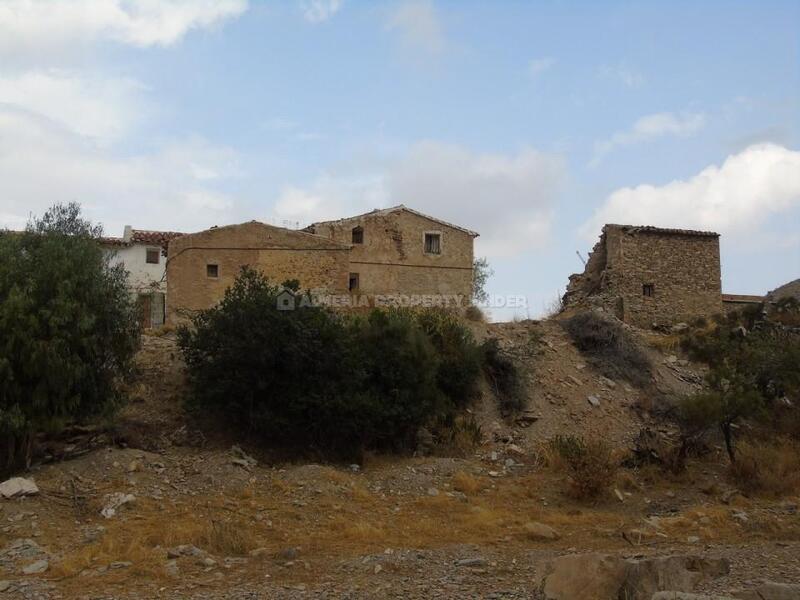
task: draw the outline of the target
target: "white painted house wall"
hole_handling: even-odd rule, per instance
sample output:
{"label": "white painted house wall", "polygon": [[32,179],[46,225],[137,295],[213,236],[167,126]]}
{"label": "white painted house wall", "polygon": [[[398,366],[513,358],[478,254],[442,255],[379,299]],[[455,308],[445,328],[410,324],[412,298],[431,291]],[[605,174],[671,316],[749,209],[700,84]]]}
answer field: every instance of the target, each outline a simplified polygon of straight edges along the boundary
{"label": "white painted house wall", "polygon": [[[128,272],[128,285],[131,290],[137,292],[144,292],[148,290],[166,292],[166,280],[165,275],[166,257],[162,256],[161,247],[136,243],[128,246],[111,246],[107,249],[115,253],[110,261],[112,265],[122,263]],[[158,250],[159,264],[151,264],[146,262],[147,249]]]}
{"label": "white painted house wall", "polygon": [[[113,266],[121,264],[127,272],[128,288],[140,303],[142,325],[146,328],[162,326],[164,322],[164,312],[167,287],[166,278],[166,259],[161,244],[144,242],[140,239],[135,241],[134,231],[130,226],[126,226],[122,238],[107,238],[105,248],[111,255],[109,263]],[[152,251],[153,257],[157,257],[157,262],[147,262],[148,251]]]}

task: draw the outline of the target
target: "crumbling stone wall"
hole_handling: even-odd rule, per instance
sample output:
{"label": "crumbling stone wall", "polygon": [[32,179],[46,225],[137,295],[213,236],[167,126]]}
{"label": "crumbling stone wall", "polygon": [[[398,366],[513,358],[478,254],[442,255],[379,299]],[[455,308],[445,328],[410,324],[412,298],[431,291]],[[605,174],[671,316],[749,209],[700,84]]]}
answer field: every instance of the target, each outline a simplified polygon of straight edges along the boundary
{"label": "crumbling stone wall", "polygon": [[583,274],[572,276],[564,298],[564,305],[588,304],[602,307],[628,323],[645,328],[685,321],[698,316],[709,316],[722,312],[719,236],[715,233],[684,230],[614,225],[605,225],[600,240],[590,256]]}
{"label": "crumbling stone wall", "polygon": [[[358,274],[360,294],[370,295],[393,294],[425,294],[463,295],[465,302],[471,296],[474,234],[456,227],[452,227],[399,207],[397,210],[381,210],[342,220],[314,224],[308,230],[344,244],[352,244],[352,231],[356,226],[363,229],[363,243],[352,245],[349,257],[349,272]],[[425,232],[441,234],[441,254],[431,254],[424,252]]]}
{"label": "crumbling stone wall", "polygon": [[[244,265],[248,265],[261,271],[277,284],[289,279],[299,279],[303,288],[335,294],[347,294],[349,246],[308,233],[290,230],[255,222],[216,228],[174,239],[169,245],[167,265],[167,322],[175,324],[192,312],[213,306],[223,297],[225,289],[231,285]],[[207,265],[217,265],[217,277],[208,277]]]}

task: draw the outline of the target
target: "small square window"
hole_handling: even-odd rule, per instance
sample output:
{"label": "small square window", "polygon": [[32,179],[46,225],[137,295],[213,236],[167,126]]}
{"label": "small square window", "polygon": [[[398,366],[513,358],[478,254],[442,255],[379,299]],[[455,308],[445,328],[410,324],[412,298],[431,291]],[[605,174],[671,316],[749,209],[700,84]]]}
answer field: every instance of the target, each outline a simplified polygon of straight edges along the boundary
{"label": "small square window", "polygon": [[654,295],[654,288],[653,284],[643,284],[643,286],[642,290],[643,296],[649,297],[653,297]]}
{"label": "small square window", "polygon": [[363,228],[359,226],[352,229],[352,244],[363,244]]}
{"label": "small square window", "polygon": [[207,264],[207,277],[212,278],[218,278],[218,265],[216,264]]}
{"label": "small square window", "polygon": [[425,233],[424,244],[424,250],[426,254],[441,254],[441,234],[437,233]]}
{"label": "small square window", "polygon": [[160,249],[154,249],[148,248],[146,251],[146,264],[159,264],[160,260]]}
{"label": "small square window", "polygon": [[349,273],[349,291],[355,291],[359,289],[359,273]]}

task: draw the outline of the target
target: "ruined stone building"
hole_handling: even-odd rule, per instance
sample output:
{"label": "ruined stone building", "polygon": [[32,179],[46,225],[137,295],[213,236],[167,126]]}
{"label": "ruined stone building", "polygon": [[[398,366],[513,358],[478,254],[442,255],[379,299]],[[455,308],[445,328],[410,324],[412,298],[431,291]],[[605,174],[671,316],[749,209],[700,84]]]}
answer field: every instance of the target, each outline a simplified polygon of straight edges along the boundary
{"label": "ruined stone building", "polygon": [[626,322],[642,328],[672,324],[701,316],[711,316],[722,312],[719,234],[710,232],[652,227],[608,224],[604,226],[600,239],[590,255],[584,273],[572,275],[564,299],[565,306],[584,304],[602,307]]}
{"label": "ruined stone building", "polygon": [[296,278],[304,290],[335,295],[372,297],[385,294],[463,295],[465,304],[471,294],[474,232],[419,213],[402,205],[336,221],[316,223],[301,231],[287,229],[254,221],[210,229],[180,236],[169,242],[166,271],[167,289],[166,301],[168,322],[176,322],[196,311],[214,306],[233,282],[243,266],[248,265],[262,272],[277,284]]}

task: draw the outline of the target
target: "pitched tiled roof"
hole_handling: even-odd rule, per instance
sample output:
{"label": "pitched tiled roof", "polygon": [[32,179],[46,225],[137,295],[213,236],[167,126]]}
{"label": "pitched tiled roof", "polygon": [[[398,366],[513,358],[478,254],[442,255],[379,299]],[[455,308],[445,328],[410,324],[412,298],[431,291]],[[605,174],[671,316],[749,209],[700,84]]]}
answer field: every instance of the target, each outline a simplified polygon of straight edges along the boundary
{"label": "pitched tiled roof", "polygon": [[181,232],[166,231],[136,230],[134,229],[131,234],[131,239],[126,241],[124,238],[110,237],[101,238],[101,244],[112,246],[128,246],[132,244],[138,244],[157,245],[166,248],[170,240],[185,234]]}
{"label": "pitched tiled roof", "polygon": [[131,240],[132,243],[138,243],[159,245],[166,246],[170,240],[183,235],[181,232],[167,231],[133,230]]}
{"label": "pitched tiled roof", "polygon": [[122,238],[108,237],[100,237],[100,243],[104,245],[111,246],[124,246],[129,245]]}
{"label": "pitched tiled roof", "polygon": [[708,231],[693,230],[670,228],[666,228],[651,226],[640,226],[616,224],[606,224],[603,229],[611,228],[615,229],[619,229],[627,233],[647,233],[673,235],[685,235],[707,237],[719,237],[719,233]]}
{"label": "pitched tiled roof", "polygon": [[316,222],[305,229],[310,229],[317,225],[321,225],[338,223],[342,223],[356,219],[373,216],[383,216],[394,212],[405,211],[415,215],[440,224],[463,232],[475,237],[480,235],[476,232],[465,228],[414,210],[402,204],[396,206],[380,209],[375,209],[372,211],[358,215],[342,218],[337,220]]}

